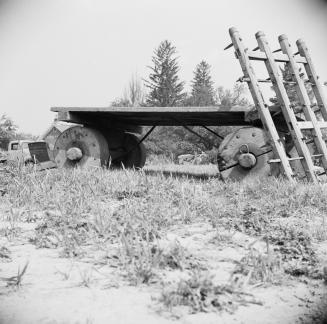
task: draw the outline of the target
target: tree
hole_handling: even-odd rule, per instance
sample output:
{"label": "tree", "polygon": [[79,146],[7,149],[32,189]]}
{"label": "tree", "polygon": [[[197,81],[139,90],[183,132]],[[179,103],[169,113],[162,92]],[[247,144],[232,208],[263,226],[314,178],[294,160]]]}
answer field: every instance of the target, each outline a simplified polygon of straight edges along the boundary
{"label": "tree", "polygon": [[218,104],[227,108],[231,108],[234,106],[250,106],[250,103],[248,99],[244,97],[245,92],[246,93],[247,89],[245,85],[243,84],[236,83],[234,86],[233,90],[228,89],[224,89],[222,86],[218,87],[217,92],[217,98]]}
{"label": "tree", "polygon": [[122,97],[120,98],[115,99],[111,104],[112,107],[129,107],[144,106],[145,104],[145,93],[141,80],[137,75],[138,74],[133,74],[129,82],[127,87],[125,89]]}
{"label": "tree", "polygon": [[207,62],[203,60],[196,67],[194,72],[194,77],[192,81],[192,88],[191,92],[190,103],[194,106],[211,106],[215,105],[215,96],[214,92],[213,83],[210,73],[210,66]]}
{"label": "tree", "polygon": [[145,97],[145,93],[141,80],[137,75],[138,74],[134,74],[131,78],[129,83],[127,89],[125,89],[125,93],[124,95],[126,99],[127,97],[130,103],[134,108],[136,106],[144,105]]}
{"label": "tree", "polygon": [[7,144],[8,146],[9,141],[15,137],[16,129],[17,131],[17,126],[13,123],[12,119],[3,114],[0,118],[0,148],[5,149],[7,149]]}
{"label": "tree", "polygon": [[0,138],[11,138],[14,136],[17,129],[17,126],[13,123],[12,119],[3,114],[0,118]]}
{"label": "tree", "polygon": [[178,105],[186,95],[183,93],[184,83],[179,81],[178,72],[179,72],[179,68],[176,55],[176,48],[167,39],[166,41],[161,42],[158,48],[154,52],[152,59],[153,66],[149,67],[152,71],[149,76],[149,80],[145,80],[145,84],[150,90],[149,94],[146,101],[149,106],[158,106],[162,107]]}

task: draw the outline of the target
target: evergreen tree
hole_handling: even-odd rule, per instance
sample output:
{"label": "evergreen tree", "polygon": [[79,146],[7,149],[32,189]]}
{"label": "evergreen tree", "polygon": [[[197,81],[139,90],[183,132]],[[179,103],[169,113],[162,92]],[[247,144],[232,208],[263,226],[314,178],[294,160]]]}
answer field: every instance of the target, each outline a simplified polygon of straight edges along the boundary
{"label": "evergreen tree", "polygon": [[207,62],[203,60],[196,67],[194,72],[194,77],[192,81],[192,88],[190,101],[193,106],[211,106],[215,105],[215,92],[213,86],[213,82],[211,78],[210,71],[210,66]]}
{"label": "evergreen tree", "polygon": [[178,72],[179,72],[179,68],[176,55],[176,48],[169,41],[164,40],[154,52],[154,56],[152,57],[153,67],[149,67],[152,71],[149,76],[149,80],[145,80],[145,84],[150,90],[147,100],[147,104],[150,106],[158,106],[162,107],[178,105],[186,95],[183,92],[184,83],[179,81]]}

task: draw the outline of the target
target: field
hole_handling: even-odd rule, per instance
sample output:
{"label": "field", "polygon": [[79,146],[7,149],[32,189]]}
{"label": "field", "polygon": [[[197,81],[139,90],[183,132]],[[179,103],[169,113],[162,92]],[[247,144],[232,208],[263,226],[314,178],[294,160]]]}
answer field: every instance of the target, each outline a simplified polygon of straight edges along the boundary
{"label": "field", "polygon": [[173,165],[147,166],[144,171],[122,170],[50,170],[36,173],[32,168],[1,169],[0,202],[0,324],[37,323],[206,323],[327,323],[327,184],[290,183],[282,179],[251,179],[241,182],[221,182],[214,166],[185,166],[180,169]]}

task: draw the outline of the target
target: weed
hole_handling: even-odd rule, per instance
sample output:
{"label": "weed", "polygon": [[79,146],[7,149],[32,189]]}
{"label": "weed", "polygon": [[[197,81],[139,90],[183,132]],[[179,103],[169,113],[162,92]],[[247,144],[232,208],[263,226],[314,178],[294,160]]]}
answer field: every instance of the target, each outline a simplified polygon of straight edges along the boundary
{"label": "weed", "polygon": [[73,265],[71,265],[68,270],[64,271],[62,271],[58,269],[57,268],[55,273],[57,273],[62,276],[63,280],[65,280],[65,281],[69,279],[71,274],[72,268],[73,270]]}
{"label": "weed", "polygon": [[250,247],[250,250],[248,254],[243,257],[237,265],[232,275],[234,277],[233,280],[239,281],[238,274],[242,274],[245,277],[242,283],[243,285],[252,284],[273,283],[275,284],[280,282],[281,277],[283,270],[281,258],[280,254],[273,253],[270,249],[269,242],[266,237],[266,253],[262,253],[253,247],[253,243]]}
{"label": "weed", "polygon": [[85,269],[81,270],[81,268],[79,271],[81,279],[79,286],[81,286],[85,287],[90,288],[91,284],[93,280],[92,276],[93,274],[93,270],[91,269]]}
{"label": "weed", "polygon": [[25,275],[27,268],[29,264],[29,262],[27,262],[21,271],[19,267],[18,270],[18,271],[16,276],[14,276],[7,278],[0,278],[7,283],[7,287],[19,288],[20,287],[22,283],[23,277]]}
{"label": "weed", "polygon": [[214,283],[213,276],[205,272],[193,271],[188,279],[181,279],[176,283],[163,288],[159,301],[163,303],[166,308],[170,310],[177,306],[187,306],[191,313],[217,311],[224,311],[231,312],[235,311],[240,304],[244,305],[250,303],[261,304],[253,296],[244,292],[232,284],[220,285]]}
{"label": "weed", "polygon": [[11,254],[10,250],[4,246],[3,246],[1,247],[0,248],[0,260],[3,261],[9,262],[12,261]]}

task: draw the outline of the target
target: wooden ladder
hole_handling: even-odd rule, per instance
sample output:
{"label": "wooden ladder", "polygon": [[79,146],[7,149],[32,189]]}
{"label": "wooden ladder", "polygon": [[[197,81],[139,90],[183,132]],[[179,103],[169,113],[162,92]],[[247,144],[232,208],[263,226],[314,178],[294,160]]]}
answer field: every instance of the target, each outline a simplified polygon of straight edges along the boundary
{"label": "wooden ladder", "polygon": [[[297,41],[298,52],[293,54],[291,46],[286,36],[284,35],[279,36],[280,49],[272,52],[269,46],[266,38],[263,32],[256,33],[256,37],[258,45],[251,53],[244,45],[238,31],[234,28],[229,29],[230,34],[235,51],[236,57],[238,58],[244,74],[242,80],[247,82],[256,107],[258,111],[264,127],[269,136],[276,159],[271,160],[270,163],[280,163],[285,175],[289,180],[293,180],[295,175],[289,162],[292,160],[300,160],[307,179],[317,183],[319,174],[313,160],[319,158],[325,174],[327,171],[327,148],[321,130],[323,128],[327,128],[327,102],[323,92],[323,88],[315,71],[312,61],[305,43],[301,40]],[[278,132],[274,123],[268,106],[265,102],[261,90],[259,86],[259,82],[267,82],[271,82],[276,95],[283,115],[297,151],[298,157],[292,158],[288,158],[282,141],[279,136]],[[299,121],[296,116],[294,109],[299,107],[293,107],[288,96],[285,86],[287,82],[295,85],[297,95],[301,105],[301,111],[306,119]],[[251,60],[265,61],[264,62],[270,78],[264,80],[258,80],[255,75],[254,70],[251,64]],[[308,82],[311,84],[323,121],[318,121],[316,115],[317,111],[314,111],[304,82]],[[278,63],[286,63],[292,75],[292,81],[285,81],[280,74]],[[309,143],[303,133],[304,130],[310,131],[318,153],[319,154],[311,155],[308,145]],[[299,63],[304,65],[309,80],[304,81],[300,73]],[[281,51],[284,54],[276,54]],[[300,53],[300,57],[295,57]]]}

